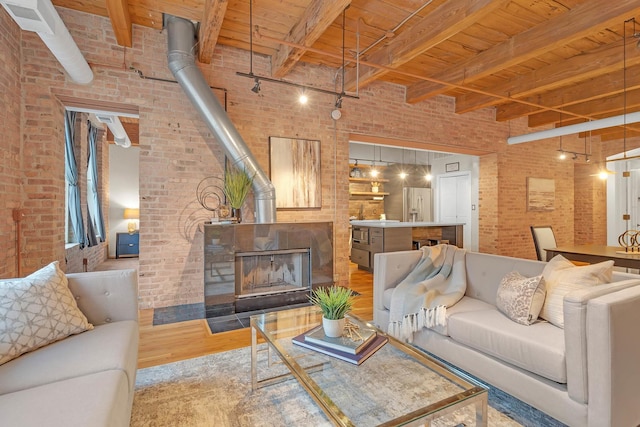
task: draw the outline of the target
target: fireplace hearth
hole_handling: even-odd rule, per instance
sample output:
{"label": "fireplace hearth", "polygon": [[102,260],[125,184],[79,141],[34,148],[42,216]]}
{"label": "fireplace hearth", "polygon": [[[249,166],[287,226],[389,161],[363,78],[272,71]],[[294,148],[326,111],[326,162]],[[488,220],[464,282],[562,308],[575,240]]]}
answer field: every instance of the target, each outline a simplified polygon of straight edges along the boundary
{"label": "fireplace hearth", "polygon": [[205,309],[207,318],[245,312],[289,306],[307,302],[311,290],[319,286],[331,285],[333,281],[333,263],[332,222],[314,223],[236,224],[217,224],[205,225],[204,270]]}

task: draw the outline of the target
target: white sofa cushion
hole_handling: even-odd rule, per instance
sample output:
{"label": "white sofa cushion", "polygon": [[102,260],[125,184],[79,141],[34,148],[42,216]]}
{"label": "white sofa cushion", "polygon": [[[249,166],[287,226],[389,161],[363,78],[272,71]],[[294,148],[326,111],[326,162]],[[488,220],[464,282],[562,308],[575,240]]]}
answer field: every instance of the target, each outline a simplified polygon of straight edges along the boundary
{"label": "white sofa cushion", "polygon": [[85,375],[0,396],[1,425],[6,426],[35,427],[129,427],[130,409],[127,379],[125,374],[118,370],[110,370],[89,375]]}
{"label": "white sofa cushion", "polygon": [[137,323],[133,321],[123,321],[97,326],[92,330],[78,335],[74,335],[24,355],[0,366],[0,395],[75,377],[108,370],[117,370],[124,371],[128,379],[130,390],[134,388],[137,363],[138,331]]}
{"label": "white sofa cushion", "polygon": [[78,308],[74,297],[69,289],[66,275],[60,270],[57,260],[23,279],[18,279],[0,282],[0,319],[4,319],[0,324],[0,365],[9,361],[23,354],[67,337],[73,334],[77,334],[93,328],[84,315]]}
{"label": "white sofa cushion", "polygon": [[559,383],[566,383],[567,378],[566,371],[564,331],[546,322],[539,322],[529,326],[521,325],[512,321],[495,309],[488,310],[468,312],[451,315],[448,320],[448,331],[451,338],[467,346],[502,360],[506,362]]}
{"label": "white sofa cushion", "polygon": [[525,325],[530,325],[536,321],[545,300],[545,287],[542,275],[527,278],[516,271],[507,274],[502,280],[498,289],[496,301],[496,305],[499,310],[513,321]]}

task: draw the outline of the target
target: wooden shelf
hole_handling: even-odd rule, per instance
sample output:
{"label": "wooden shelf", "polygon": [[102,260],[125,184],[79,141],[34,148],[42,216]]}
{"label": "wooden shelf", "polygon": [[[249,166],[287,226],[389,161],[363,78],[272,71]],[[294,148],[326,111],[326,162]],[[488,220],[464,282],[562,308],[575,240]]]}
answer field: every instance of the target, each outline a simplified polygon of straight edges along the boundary
{"label": "wooden shelf", "polygon": [[391,193],[383,192],[367,192],[353,191],[349,193],[352,196],[385,196],[390,194]]}
{"label": "wooden shelf", "polygon": [[389,181],[388,179],[380,178],[356,178],[350,177],[349,180],[351,182],[366,183],[375,182],[379,182],[384,183]]}

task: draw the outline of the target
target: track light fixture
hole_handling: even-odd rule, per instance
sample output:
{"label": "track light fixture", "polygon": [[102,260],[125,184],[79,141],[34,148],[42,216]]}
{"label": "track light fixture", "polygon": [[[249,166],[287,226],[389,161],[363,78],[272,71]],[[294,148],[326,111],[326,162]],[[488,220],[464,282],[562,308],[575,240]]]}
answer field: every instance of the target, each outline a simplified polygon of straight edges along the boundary
{"label": "track light fixture", "polygon": [[304,91],[307,90],[337,96],[336,108],[341,108],[341,100],[346,97],[354,99],[359,99],[359,95],[350,95],[345,93],[344,88],[344,52],[345,12],[343,9],[343,23],[342,27],[343,39],[343,86],[341,92],[328,90],[312,86],[308,86],[287,81],[254,74],[253,69],[253,58],[254,54],[253,43],[253,35],[254,31],[253,18],[253,0],[249,0],[249,46],[249,73],[236,72],[236,75],[253,79],[256,83],[251,90],[255,93],[259,93],[260,89],[260,82],[264,81],[296,87],[302,88],[303,93],[299,98],[300,103],[304,104],[309,100]]}
{"label": "track light fixture", "polygon": [[255,82],[254,87],[250,90],[253,92],[257,94],[260,92],[260,80],[257,78],[255,78]]}

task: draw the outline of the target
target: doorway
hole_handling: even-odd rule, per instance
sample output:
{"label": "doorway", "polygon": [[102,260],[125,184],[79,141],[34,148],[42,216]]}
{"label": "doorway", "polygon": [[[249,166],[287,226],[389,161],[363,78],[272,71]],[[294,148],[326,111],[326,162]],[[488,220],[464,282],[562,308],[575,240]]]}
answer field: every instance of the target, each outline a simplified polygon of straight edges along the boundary
{"label": "doorway", "polygon": [[467,171],[462,172],[450,173],[436,176],[437,183],[435,190],[435,201],[436,221],[444,223],[463,223],[463,239],[465,248],[473,250],[477,250],[476,246],[472,240],[472,230],[475,226],[471,212],[474,207],[472,204],[471,189],[471,174]]}

